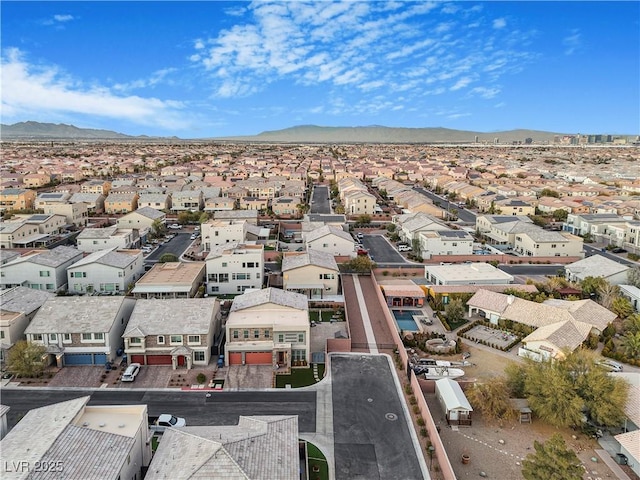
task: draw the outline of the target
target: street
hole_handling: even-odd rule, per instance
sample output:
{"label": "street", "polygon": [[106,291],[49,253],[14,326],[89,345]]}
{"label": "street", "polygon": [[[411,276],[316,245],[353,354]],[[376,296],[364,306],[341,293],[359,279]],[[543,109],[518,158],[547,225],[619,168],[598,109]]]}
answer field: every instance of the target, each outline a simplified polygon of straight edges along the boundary
{"label": "street", "polygon": [[422,187],[416,187],[413,189],[433,200],[434,204],[439,203],[440,207],[450,211],[457,210],[457,216],[461,222],[475,225],[476,219],[476,214],[463,208],[459,207],[457,203],[450,202],[444,197],[439,196],[432,192]]}
{"label": "street", "polygon": [[179,258],[187,249],[193,241],[190,238],[191,232],[176,231],[176,237],[167,242],[163,245],[161,245],[148,256],[145,259],[145,264],[155,264],[163,254],[168,253],[174,254]]}
{"label": "street", "polygon": [[382,235],[363,235],[361,242],[364,247],[368,250],[371,258],[380,266],[391,264],[402,264],[407,263],[406,259],[399,253],[395,249]]}
{"label": "street", "polygon": [[321,214],[330,214],[331,212],[329,197],[329,190],[328,186],[322,185],[316,185],[313,189],[311,202],[310,209],[310,213]]}
{"label": "street", "polygon": [[207,398],[204,392],[139,391],[129,390],[58,390],[42,388],[17,388],[13,389],[3,388],[2,393],[2,403],[11,407],[8,416],[8,425],[10,429],[31,409],[87,395],[92,396],[89,405],[148,404],[148,415],[168,413],[185,418],[188,425],[228,425],[237,424],[239,415],[298,415],[299,432],[316,432],[316,391],[276,391],[211,392],[211,396]]}

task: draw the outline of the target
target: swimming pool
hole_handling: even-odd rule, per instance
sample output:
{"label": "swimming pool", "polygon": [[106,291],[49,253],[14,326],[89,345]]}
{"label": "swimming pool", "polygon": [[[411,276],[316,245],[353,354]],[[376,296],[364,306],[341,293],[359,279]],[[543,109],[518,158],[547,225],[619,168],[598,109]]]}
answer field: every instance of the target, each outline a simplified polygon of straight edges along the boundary
{"label": "swimming pool", "polygon": [[422,312],[419,310],[391,310],[399,330],[412,332],[416,332],[421,331],[417,324],[413,317],[415,315],[422,315]]}

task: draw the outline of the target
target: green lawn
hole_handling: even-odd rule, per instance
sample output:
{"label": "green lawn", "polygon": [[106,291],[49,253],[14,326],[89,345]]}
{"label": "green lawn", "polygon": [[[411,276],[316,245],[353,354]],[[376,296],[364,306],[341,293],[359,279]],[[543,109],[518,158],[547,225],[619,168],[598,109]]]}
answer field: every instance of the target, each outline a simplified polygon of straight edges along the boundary
{"label": "green lawn", "polygon": [[[310,480],[329,480],[328,464],[326,458],[318,448],[311,443],[307,442],[308,467],[309,477]],[[313,471],[314,466],[318,468],[318,472]]]}
{"label": "green lawn", "polygon": [[158,447],[159,442],[159,438],[157,435],[153,435],[151,440],[152,452],[155,453]]}
{"label": "green lawn", "polygon": [[[336,312],[332,310],[324,311],[315,310],[311,310],[310,309],[309,314],[310,321],[314,321],[318,323],[319,313],[321,313],[322,320],[321,321],[325,322],[329,322],[335,313]],[[341,311],[341,315],[340,319],[344,319],[344,316]]]}
{"label": "green lawn", "polygon": [[[294,369],[290,375],[276,375],[276,388],[285,388],[285,385],[290,384],[292,388],[297,388],[312,385],[316,383],[313,373],[313,366],[308,367],[310,368]],[[321,380],[323,378],[325,365],[323,364],[318,364],[318,375]]]}

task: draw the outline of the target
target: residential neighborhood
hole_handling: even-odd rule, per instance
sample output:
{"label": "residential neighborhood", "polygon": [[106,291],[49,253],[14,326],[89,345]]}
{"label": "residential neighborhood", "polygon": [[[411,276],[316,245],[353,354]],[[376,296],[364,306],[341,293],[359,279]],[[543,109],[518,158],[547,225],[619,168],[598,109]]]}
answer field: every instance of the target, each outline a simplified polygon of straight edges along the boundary
{"label": "residential neighborhood", "polygon": [[[593,477],[639,478],[640,468],[638,401],[640,381],[640,182],[637,145],[492,145],[312,144],[112,142],[4,142],[0,189],[0,360],[2,368],[2,457],[74,467],[75,478],[195,478],[200,474],[214,478],[458,478],[481,471],[492,478],[521,478],[518,462],[528,455],[525,439],[548,440],[550,428],[559,429]],[[562,365],[587,355],[581,375],[595,369],[610,392],[621,392],[607,417],[587,405],[575,415],[586,419],[556,423],[536,401],[536,391],[502,391],[513,415],[493,419],[477,395],[518,369]],[[55,399],[23,412],[23,392],[55,392]],[[404,446],[397,456],[381,459],[355,447],[362,441],[384,451]],[[48,425],[25,457],[23,446],[41,425]],[[2,478],[32,478],[13,466]],[[358,433],[385,424],[365,442]],[[114,394],[105,406],[89,399]],[[108,457],[99,445],[119,445]],[[131,405],[124,392],[141,393]],[[482,438],[491,451],[468,436]],[[397,469],[399,477],[379,473]]]}

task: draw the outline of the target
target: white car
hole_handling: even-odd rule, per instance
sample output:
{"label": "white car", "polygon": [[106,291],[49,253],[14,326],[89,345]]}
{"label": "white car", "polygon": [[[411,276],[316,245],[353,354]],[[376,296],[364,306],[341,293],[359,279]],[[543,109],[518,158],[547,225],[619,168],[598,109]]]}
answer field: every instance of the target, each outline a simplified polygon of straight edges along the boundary
{"label": "white car", "polygon": [[401,252],[408,252],[412,250],[412,249],[410,246],[406,245],[399,245],[398,247],[398,251]]}
{"label": "white car", "polygon": [[174,224],[176,223],[169,225],[168,228],[171,229],[180,229],[183,227],[179,224]]}
{"label": "white car", "polygon": [[195,240],[197,239],[197,235],[195,233],[191,235],[190,238],[191,240]]}
{"label": "white car", "polygon": [[133,382],[139,372],[141,367],[141,363],[131,363],[127,368],[122,376],[121,381],[126,382]]}

